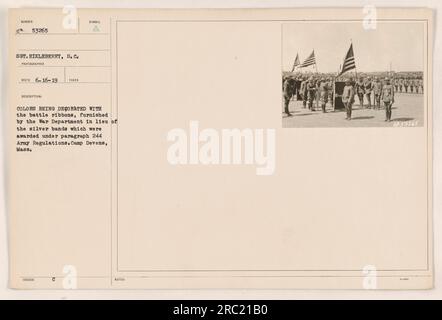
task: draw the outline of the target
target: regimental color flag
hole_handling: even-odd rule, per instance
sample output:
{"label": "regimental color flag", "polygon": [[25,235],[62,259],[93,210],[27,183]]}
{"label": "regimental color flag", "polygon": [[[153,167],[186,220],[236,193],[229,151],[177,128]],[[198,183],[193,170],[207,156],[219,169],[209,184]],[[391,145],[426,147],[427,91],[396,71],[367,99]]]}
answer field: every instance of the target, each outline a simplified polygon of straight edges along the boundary
{"label": "regimental color flag", "polygon": [[296,67],[300,65],[300,62],[298,53],[297,52],[296,58],[295,58],[293,66],[291,72],[293,72],[294,71]]}

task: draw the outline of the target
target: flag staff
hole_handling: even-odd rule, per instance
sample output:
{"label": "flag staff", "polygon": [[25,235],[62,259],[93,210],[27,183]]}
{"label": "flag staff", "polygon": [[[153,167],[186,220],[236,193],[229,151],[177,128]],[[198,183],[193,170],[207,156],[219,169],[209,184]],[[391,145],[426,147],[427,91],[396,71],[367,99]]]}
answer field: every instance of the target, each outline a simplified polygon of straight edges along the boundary
{"label": "flag staff", "polygon": [[[320,94],[318,88],[319,90],[318,83],[317,81],[316,86],[316,108],[319,108],[319,104]],[[315,64],[316,74],[318,74],[316,63]]]}
{"label": "flag staff", "polygon": [[[316,57],[314,61],[315,63],[314,64],[315,68],[315,72],[318,73],[318,71],[316,61]],[[314,55],[314,48],[312,51]]]}

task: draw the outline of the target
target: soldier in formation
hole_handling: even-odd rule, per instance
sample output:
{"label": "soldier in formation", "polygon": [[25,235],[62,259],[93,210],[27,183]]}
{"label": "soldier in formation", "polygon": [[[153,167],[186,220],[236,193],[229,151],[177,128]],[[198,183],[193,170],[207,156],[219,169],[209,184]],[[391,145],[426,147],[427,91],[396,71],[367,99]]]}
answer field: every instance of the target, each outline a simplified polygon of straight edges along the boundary
{"label": "soldier in formation", "polygon": [[345,107],[346,113],[346,120],[351,120],[352,108],[353,102],[354,104],[355,89],[352,84],[352,79],[347,79],[345,82],[345,86],[343,90],[342,99],[342,101]]}
{"label": "soldier in formation", "polygon": [[[375,80],[372,87],[373,88],[374,100],[374,108],[375,110],[380,109],[380,103],[381,99],[382,89],[383,84],[382,83],[378,77],[375,77]],[[396,84],[398,83],[397,81]]]}
{"label": "soldier in formation", "polygon": [[323,113],[327,112],[326,111],[326,105],[328,101],[329,97],[329,92],[331,91],[331,87],[329,87],[329,82],[328,80],[327,82],[325,78],[322,78],[319,84],[319,99],[321,103],[321,108]]}
{"label": "soldier in formation", "polygon": [[386,112],[386,116],[385,121],[391,121],[392,110],[392,106],[394,102],[394,89],[392,85],[390,84],[390,80],[389,78],[385,78],[385,84],[382,89],[382,93],[381,98],[384,104]]}
{"label": "soldier in formation", "polygon": [[364,94],[365,93],[364,88],[364,82],[362,76],[361,79],[360,77],[356,83],[355,87],[355,91],[358,97],[360,106],[362,110],[363,106]]}
{"label": "soldier in formation", "polygon": [[398,92],[403,93],[401,92],[410,93],[423,93],[423,80],[417,77],[401,77],[395,79],[391,81],[393,86],[395,90],[395,92]]}
{"label": "soldier in formation", "polygon": [[372,82],[370,77],[367,77],[364,82],[364,94],[367,100],[368,104],[368,108],[371,109],[371,98],[372,86]]}
{"label": "soldier in formation", "polygon": [[331,77],[330,76],[327,80],[328,86],[330,89],[328,92],[328,100],[333,106],[334,92],[334,86],[333,81]]}
{"label": "soldier in formation", "polygon": [[295,93],[295,83],[294,79],[290,77],[286,77],[283,84],[284,107],[284,111],[287,115],[288,116],[292,116],[292,115],[289,111],[289,104],[292,97]]}
{"label": "soldier in formation", "polygon": [[404,79],[400,78],[399,81],[399,88],[401,94],[403,91],[404,83]]}
{"label": "soldier in formation", "polygon": [[300,87],[300,95],[302,99],[303,107],[304,108],[306,108],[307,104],[307,82],[308,84],[307,78],[303,77],[302,80]]}
{"label": "soldier in formation", "polygon": [[310,77],[308,82],[307,85],[308,104],[308,108],[313,111],[315,110],[313,106],[313,103],[316,97],[316,94],[317,90],[315,81],[313,77]]}
{"label": "soldier in formation", "polygon": [[408,93],[409,85],[409,81],[406,77],[406,79],[404,79],[404,85],[405,93]]}

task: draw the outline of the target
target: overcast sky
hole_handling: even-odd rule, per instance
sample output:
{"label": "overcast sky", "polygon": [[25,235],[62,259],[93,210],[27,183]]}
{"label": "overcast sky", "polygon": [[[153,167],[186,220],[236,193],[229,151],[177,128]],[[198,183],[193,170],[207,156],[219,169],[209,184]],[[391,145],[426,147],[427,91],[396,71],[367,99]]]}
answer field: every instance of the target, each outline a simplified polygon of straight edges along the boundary
{"label": "overcast sky", "polygon": [[302,64],[314,48],[318,72],[337,72],[350,45],[350,38],[353,43],[357,72],[389,71],[391,61],[393,71],[423,71],[424,57],[424,30],[425,24],[421,22],[378,22],[376,30],[364,30],[361,23],[329,22],[325,23],[309,22],[283,24],[283,71],[290,71],[297,53],[298,53]]}

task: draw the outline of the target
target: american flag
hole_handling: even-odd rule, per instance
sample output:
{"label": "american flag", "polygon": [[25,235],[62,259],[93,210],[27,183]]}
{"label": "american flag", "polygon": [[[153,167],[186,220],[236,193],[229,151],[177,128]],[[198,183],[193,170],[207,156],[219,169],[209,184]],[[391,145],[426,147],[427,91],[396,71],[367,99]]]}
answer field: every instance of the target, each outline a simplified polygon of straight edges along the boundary
{"label": "american flag", "polygon": [[354,54],[353,48],[352,44],[351,44],[346,55],[340,72],[338,76],[339,76],[348,71],[356,68]]}
{"label": "american flag", "polygon": [[316,63],[314,51],[314,49],[311,54],[309,56],[299,67],[302,68],[313,65],[317,64]]}
{"label": "american flag", "polygon": [[296,66],[300,65],[299,55],[297,54],[295,59],[294,62],[291,72],[293,72],[295,70]]}

